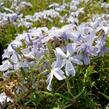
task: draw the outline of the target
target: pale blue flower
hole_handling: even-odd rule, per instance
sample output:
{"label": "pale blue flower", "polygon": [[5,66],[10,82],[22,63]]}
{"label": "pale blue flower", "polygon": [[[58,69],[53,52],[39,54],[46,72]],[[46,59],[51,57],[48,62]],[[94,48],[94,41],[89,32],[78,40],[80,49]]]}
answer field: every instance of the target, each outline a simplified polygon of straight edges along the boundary
{"label": "pale blue flower", "polygon": [[[56,47],[55,53],[56,57],[56,61],[53,63],[51,73],[49,75],[47,80],[48,84],[47,89],[50,90],[51,90],[51,82],[53,78],[54,75],[58,80],[62,80],[65,79],[65,75],[66,73],[66,76],[71,76],[69,75],[75,76],[75,72],[74,65],[71,63],[80,64],[81,66],[82,62],[77,58],[76,54],[73,58],[72,54],[73,56],[76,49],[76,44],[74,43],[72,44],[70,44],[66,46],[67,50],[67,51],[66,55],[62,49],[58,47],[57,49]],[[62,71],[61,68],[64,67],[65,65],[65,73]]]}
{"label": "pale blue flower", "polygon": [[51,83],[54,75],[56,78],[56,79],[61,80],[65,79],[65,77],[64,73],[61,69],[57,67],[57,68],[53,66],[53,67],[48,77],[47,81],[48,85],[47,88],[50,92],[52,90],[52,86]]}
{"label": "pale blue flower", "polygon": [[59,65],[65,66],[65,72],[67,76],[71,76],[69,75],[75,76],[75,69],[73,64],[71,63],[78,64],[82,65],[82,63],[75,54],[74,56],[75,51],[76,53],[76,44],[74,43],[71,44],[68,44],[66,47],[66,54],[64,53],[62,49],[58,47],[58,49],[57,47],[55,51],[56,59],[56,63],[58,66],[60,62],[61,64]]}

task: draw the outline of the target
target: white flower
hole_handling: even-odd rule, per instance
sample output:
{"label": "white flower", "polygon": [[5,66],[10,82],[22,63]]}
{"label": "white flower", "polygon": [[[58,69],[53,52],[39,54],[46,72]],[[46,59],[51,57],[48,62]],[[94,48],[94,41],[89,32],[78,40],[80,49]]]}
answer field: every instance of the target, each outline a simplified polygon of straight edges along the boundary
{"label": "white flower", "polygon": [[58,47],[58,49],[57,47],[55,51],[56,59],[56,60],[53,64],[51,72],[49,75],[47,80],[48,84],[47,89],[51,91],[52,90],[51,85],[51,83],[54,75],[58,80],[62,80],[66,78],[65,77],[64,72],[60,69],[64,66],[65,66],[65,70],[66,76],[73,75],[71,76],[75,76],[75,70],[73,65],[72,62],[76,64],[82,64],[82,63],[75,55],[74,57],[72,56],[76,49],[76,44],[75,43],[67,45],[67,53],[65,54],[62,50],[62,49]]}
{"label": "white flower", "polygon": [[4,92],[0,94],[0,102],[3,106],[7,104],[5,103],[12,102],[14,101],[4,93],[6,92]]}
{"label": "white flower", "polygon": [[4,72],[5,71],[9,69],[10,68],[12,68],[12,66],[10,62],[8,61],[10,60],[7,60],[3,61],[1,66],[0,67],[0,71]]}
{"label": "white flower", "polygon": [[66,54],[63,52],[61,48],[56,48],[55,52],[56,56],[56,63],[58,68],[59,64],[63,67],[64,65],[65,67],[65,72],[67,76],[71,76],[69,75],[75,76],[75,71],[74,67],[72,63],[77,64],[83,65],[82,64],[82,63],[76,54],[75,56],[74,54],[76,50],[76,45],[77,44],[73,43],[66,46],[67,51],[66,49],[67,53]]}
{"label": "white flower", "polygon": [[48,84],[47,88],[50,92],[52,90],[51,85],[51,83],[54,75],[58,80],[62,80],[65,79],[64,73],[61,69],[57,67],[56,69],[55,64],[54,62],[53,67],[50,74],[49,75],[47,80]]}

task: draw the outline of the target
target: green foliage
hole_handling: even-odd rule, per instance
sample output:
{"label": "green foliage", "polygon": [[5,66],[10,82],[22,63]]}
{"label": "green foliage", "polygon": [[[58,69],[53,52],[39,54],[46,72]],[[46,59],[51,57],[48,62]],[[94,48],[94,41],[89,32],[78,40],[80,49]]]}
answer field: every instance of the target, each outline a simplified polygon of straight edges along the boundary
{"label": "green foliage", "polygon": [[14,25],[10,24],[5,25],[7,26],[1,26],[0,29],[0,46],[1,44],[4,48],[5,47],[9,44],[8,43],[12,41],[12,39],[14,39],[16,32],[16,27],[15,29]]}

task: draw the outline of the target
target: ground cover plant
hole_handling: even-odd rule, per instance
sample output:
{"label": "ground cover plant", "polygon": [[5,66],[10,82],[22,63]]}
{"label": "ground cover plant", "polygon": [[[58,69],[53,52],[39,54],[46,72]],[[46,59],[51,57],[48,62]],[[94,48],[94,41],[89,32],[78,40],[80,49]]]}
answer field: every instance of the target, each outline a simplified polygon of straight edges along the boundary
{"label": "ground cover plant", "polygon": [[0,73],[0,108],[3,109],[108,109],[109,107],[109,46],[109,5],[108,1],[90,0],[39,0],[0,0],[0,54],[1,58]]}

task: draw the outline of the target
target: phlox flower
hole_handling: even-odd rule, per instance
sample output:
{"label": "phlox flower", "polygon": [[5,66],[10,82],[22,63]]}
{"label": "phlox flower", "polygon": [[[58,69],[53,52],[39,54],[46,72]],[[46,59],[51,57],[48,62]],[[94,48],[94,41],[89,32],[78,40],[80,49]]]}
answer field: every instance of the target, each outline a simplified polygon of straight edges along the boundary
{"label": "phlox flower", "polygon": [[[48,85],[47,88],[50,92],[52,90],[52,86],[51,83],[54,75],[56,78],[56,79],[61,80],[65,79],[65,77],[64,73],[59,67],[55,67],[55,65],[52,65],[52,69],[48,77],[47,81]],[[55,64],[55,63],[54,62],[54,64]]]}
{"label": "phlox flower", "polygon": [[66,53],[64,53],[62,49],[58,47],[56,48],[55,53],[56,57],[56,61],[57,67],[60,63],[61,62],[63,67],[64,65],[65,67],[65,72],[67,76],[71,76],[69,75],[75,76],[75,72],[74,65],[71,63],[78,64],[82,65],[82,63],[80,59],[79,55],[77,55],[75,54],[76,50],[76,43],[71,43],[73,44],[68,44],[66,47]]}
{"label": "phlox flower", "polygon": [[[64,52],[61,48],[57,47],[55,51],[56,59],[56,60],[53,64],[51,72],[49,75],[47,80],[48,84],[47,89],[50,90],[51,90],[51,82],[53,78],[54,75],[58,80],[62,80],[65,79],[66,76],[71,76],[69,75],[75,76],[75,69],[73,64],[71,63],[78,64],[82,65],[82,63],[78,57],[79,56],[74,55],[74,54],[76,50],[76,44],[74,43],[67,45],[66,48],[67,53],[65,54]],[[65,75],[64,73],[61,69],[63,67],[65,67]]]}

